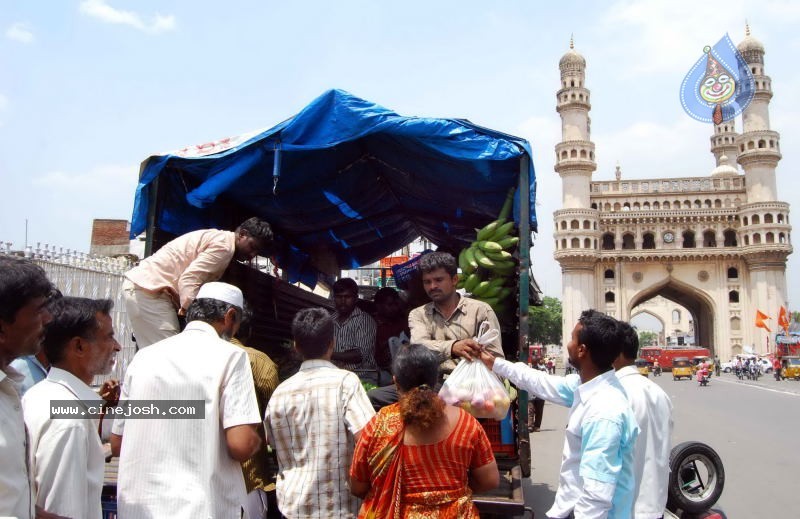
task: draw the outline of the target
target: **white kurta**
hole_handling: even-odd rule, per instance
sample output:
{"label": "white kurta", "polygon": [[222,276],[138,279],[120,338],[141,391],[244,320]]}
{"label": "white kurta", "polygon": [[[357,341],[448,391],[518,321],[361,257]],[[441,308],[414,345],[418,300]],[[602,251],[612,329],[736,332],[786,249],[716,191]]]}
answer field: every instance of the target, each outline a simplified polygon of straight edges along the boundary
{"label": "white kurta", "polygon": [[167,418],[145,419],[115,417],[112,433],[122,436],[118,483],[118,514],[126,519],[147,518],[189,518],[206,517],[239,519],[245,490],[241,464],[229,456],[224,429],[239,425],[260,423],[251,369],[245,351],[221,339],[210,325],[198,320],[189,323],[183,332],[139,351],[127,369],[122,387],[121,401],[132,400],[201,400],[205,402],[205,419]]}
{"label": "white kurta", "polygon": [[636,366],[627,366],[616,371],[616,375],[624,389],[640,429],[635,450],[635,478],[637,483],[634,518],[639,519],[653,519],[662,517],[666,504],[670,470],[669,461],[671,446],[671,435],[673,427],[672,412],[672,404],[667,394],[656,384],[640,374]]}
{"label": "white kurta", "polygon": [[104,402],[89,386],[69,372],[52,366],[47,378],[29,389],[22,400],[26,422],[30,436],[30,456],[36,494],[36,504],[45,510],[65,517],[102,518],[101,498],[104,476],[105,455],[98,431],[98,420],[91,418],[51,418],[50,400],[65,400],[77,402],[76,408],[89,412],[84,403],[99,407]]}

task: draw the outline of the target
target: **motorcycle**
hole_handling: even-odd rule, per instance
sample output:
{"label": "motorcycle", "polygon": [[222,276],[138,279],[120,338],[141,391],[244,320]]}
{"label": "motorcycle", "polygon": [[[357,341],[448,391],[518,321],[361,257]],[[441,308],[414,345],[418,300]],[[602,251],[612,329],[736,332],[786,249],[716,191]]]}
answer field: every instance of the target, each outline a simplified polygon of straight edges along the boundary
{"label": "motorcycle", "polygon": [[662,372],[662,368],[660,366],[656,366],[653,370],[654,376],[661,376]]}
{"label": "motorcycle", "polygon": [[709,382],[709,371],[705,368],[698,370],[697,377],[699,384],[699,386],[707,386]]}

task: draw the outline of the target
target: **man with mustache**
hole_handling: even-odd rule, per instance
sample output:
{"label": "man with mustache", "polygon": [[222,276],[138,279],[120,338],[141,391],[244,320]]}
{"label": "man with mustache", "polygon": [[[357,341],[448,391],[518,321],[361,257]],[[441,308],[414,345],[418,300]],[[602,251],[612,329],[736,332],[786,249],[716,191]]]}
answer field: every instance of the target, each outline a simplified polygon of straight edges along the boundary
{"label": "man with mustache", "polygon": [[34,504],[33,485],[29,477],[30,472],[26,455],[28,443],[19,391],[24,376],[9,365],[12,360],[25,355],[33,355],[39,351],[44,335],[44,327],[52,319],[47,307],[48,300],[56,291],[41,268],[29,260],[0,256],[0,414],[3,418],[0,422],[0,509],[0,516],[30,518],[34,517]]}
{"label": "man with mustache", "polygon": [[[43,348],[51,366],[46,379],[32,387],[25,395],[22,402],[30,437],[31,468],[36,490],[36,504],[43,509],[67,517],[102,518],[101,497],[104,478],[105,453],[98,431],[98,415],[104,401],[90,386],[95,376],[109,374],[112,370],[116,353],[122,348],[115,338],[110,312],[113,301],[71,297],[64,297],[53,302],[49,308],[53,318],[48,326]],[[64,401],[64,407],[74,407],[82,416],[51,417],[51,402]]]}

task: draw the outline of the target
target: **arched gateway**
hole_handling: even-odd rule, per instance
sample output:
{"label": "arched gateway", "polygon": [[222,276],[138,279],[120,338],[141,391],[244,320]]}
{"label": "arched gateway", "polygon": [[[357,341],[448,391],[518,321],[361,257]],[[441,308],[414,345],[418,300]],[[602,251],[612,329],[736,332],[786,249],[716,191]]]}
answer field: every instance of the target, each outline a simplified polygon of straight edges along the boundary
{"label": "arched gateway", "polygon": [[560,59],[561,87],[557,94],[557,109],[562,121],[562,142],[556,145],[556,172],[561,176],[563,189],[562,208],[555,212],[555,257],[563,269],[563,334],[568,337],[582,310],[593,307],[619,319],[629,320],[641,304],[659,295],[681,306],[690,314],[696,344],[711,348],[722,360],[742,351],[743,346],[752,345],[758,353],[767,351],[766,332],[753,326],[757,309],[774,318],[782,306],[788,306],[785,275],[786,259],[792,251],[788,203],[778,201],[775,172],[780,156],[780,135],[769,127],[769,102],[772,96],[771,82],[764,70],[764,47],[749,34],[738,47],[756,78],[756,95],[742,117],[743,133],[737,133],[735,120],[715,125],[710,147],[717,164],[709,176],[633,180],[623,179],[618,165],[614,181],[591,181],[596,168],[594,143],[590,139],[590,92],[585,85],[586,60],[572,48]]}

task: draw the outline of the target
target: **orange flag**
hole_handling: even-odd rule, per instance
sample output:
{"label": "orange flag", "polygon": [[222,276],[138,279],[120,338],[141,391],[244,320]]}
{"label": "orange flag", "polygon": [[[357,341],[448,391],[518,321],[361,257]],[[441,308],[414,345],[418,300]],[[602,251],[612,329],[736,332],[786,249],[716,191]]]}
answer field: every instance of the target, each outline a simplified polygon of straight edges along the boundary
{"label": "orange flag", "polygon": [[758,310],[757,309],[756,317],[755,326],[758,327],[762,328],[770,332],[770,330],[766,324],[765,320],[770,318],[767,315],[762,312]]}
{"label": "orange flag", "polygon": [[786,308],[782,305],[779,312],[778,320],[778,324],[784,331],[786,335],[788,335],[790,322],[789,321]]}

